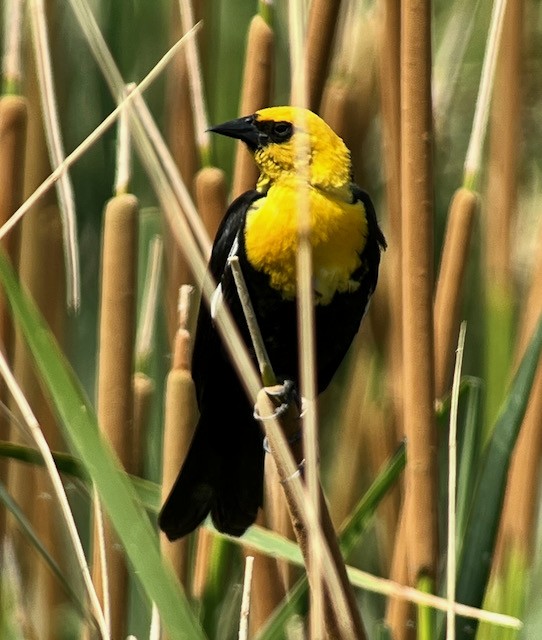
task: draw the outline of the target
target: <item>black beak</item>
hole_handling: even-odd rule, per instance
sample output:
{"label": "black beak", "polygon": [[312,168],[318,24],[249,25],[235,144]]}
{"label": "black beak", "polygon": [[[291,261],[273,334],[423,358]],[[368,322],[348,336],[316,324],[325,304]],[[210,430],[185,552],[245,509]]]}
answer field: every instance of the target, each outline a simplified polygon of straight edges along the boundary
{"label": "black beak", "polygon": [[211,128],[208,130],[216,133],[240,140],[246,144],[254,152],[261,144],[261,133],[256,126],[254,116],[249,116],[229,121]]}

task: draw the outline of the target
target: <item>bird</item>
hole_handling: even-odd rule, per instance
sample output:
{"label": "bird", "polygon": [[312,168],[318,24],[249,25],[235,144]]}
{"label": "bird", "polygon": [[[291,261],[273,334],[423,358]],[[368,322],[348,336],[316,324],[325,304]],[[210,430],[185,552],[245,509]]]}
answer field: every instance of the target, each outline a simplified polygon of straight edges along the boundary
{"label": "bird", "polygon": [[200,416],[185,461],[159,515],[159,526],[171,541],[183,537],[197,528],[209,514],[217,530],[238,537],[254,522],[263,500],[264,452],[262,430],[212,319],[218,305],[226,303],[254,360],[254,352],[228,258],[237,255],[273,370],[278,379],[298,385],[298,365],[296,256],[298,249],[298,207],[300,190],[304,189],[308,200],[313,267],[313,286],[318,394],[325,390],[346,354],[362,320],[377,283],[381,251],[387,247],[370,196],[353,182],[350,153],[344,142],[324,120],[310,110],[292,106],[263,107],[251,115],[232,120],[211,128],[212,132],[242,141],[249,149],[260,172],[255,188],[243,193],[230,204],[216,234],[208,270],[218,284],[209,306],[201,302],[194,341],[192,370]]}

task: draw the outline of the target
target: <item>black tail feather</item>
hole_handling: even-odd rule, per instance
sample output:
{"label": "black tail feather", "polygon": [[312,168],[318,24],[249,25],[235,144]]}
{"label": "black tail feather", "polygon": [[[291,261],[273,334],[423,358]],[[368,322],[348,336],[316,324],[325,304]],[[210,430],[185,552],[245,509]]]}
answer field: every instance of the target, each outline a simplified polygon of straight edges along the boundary
{"label": "black tail feather", "polygon": [[188,534],[199,526],[210,512],[217,530],[231,535],[240,536],[252,524],[262,503],[263,489],[263,458],[262,435],[258,425],[251,419],[245,424],[235,425],[234,429],[219,423],[214,415],[212,421],[202,416],[198,425],[186,459],[159,516],[159,526],[171,541]]}

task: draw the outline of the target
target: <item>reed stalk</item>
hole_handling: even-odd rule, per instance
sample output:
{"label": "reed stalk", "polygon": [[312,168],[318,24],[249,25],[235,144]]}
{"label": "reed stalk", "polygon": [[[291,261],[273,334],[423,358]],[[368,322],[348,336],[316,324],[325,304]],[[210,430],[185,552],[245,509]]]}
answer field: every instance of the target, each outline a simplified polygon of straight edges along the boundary
{"label": "reed stalk", "polygon": [[205,167],[198,171],[194,179],[194,186],[195,202],[199,213],[206,230],[211,240],[214,238],[227,208],[227,196],[225,175],[223,171],[215,167]]}
{"label": "reed stalk", "polygon": [[402,80],[401,89],[402,122],[401,127],[401,164],[403,284],[404,424],[408,445],[406,476],[406,490],[411,496],[407,501],[407,555],[409,584],[414,585],[425,576],[435,580],[438,551],[437,532],[437,501],[436,434],[434,414],[433,293],[433,209],[431,79],[431,18],[430,3],[424,0],[401,3],[402,30],[401,55]]}
{"label": "reed stalk", "polygon": [[[188,328],[189,322],[191,287],[184,285],[180,291],[178,307],[178,327],[175,339],[174,359],[167,377],[165,395],[162,480],[162,504],[168,496],[186,456],[194,430],[198,414],[195,389],[191,374],[190,362],[191,338]],[[166,537],[162,532],[160,542],[163,555],[167,558],[182,584],[187,586],[189,573],[189,539],[185,538],[170,544]]]}
{"label": "reed stalk", "polygon": [[[23,196],[25,143],[26,139],[27,117],[27,107],[25,99],[20,96],[2,96],[0,100],[0,183],[2,187],[0,191],[0,226],[9,218],[22,202]],[[5,351],[8,362],[12,362],[14,333],[3,292],[0,292],[0,341]],[[1,242],[3,250],[7,252],[14,264],[18,262],[18,234],[16,230]],[[0,438],[5,441],[9,440],[10,426],[5,417],[0,416]],[[0,460],[0,480],[7,485],[8,463]],[[0,512],[0,539],[4,539],[6,528],[5,516],[7,512],[3,508]],[[7,398],[2,390],[2,399],[7,405]]]}
{"label": "reed stalk", "polygon": [[[107,203],[104,219],[101,272],[102,276],[101,291],[97,386],[97,414],[100,427],[116,453],[122,466],[128,471],[132,471],[133,457],[132,437],[134,401],[133,394],[133,378],[135,330],[137,229],[138,225],[138,201],[133,195],[125,194],[113,198]],[[127,569],[123,553],[116,541],[116,536],[109,522],[104,521],[105,564],[111,599],[111,633],[114,638],[121,638],[125,633],[127,597]],[[95,533],[93,576],[103,606],[104,593],[101,589],[103,578],[97,539]]]}
{"label": "reed stalk", "polygon": [[455,193],[450,203],[447,226],[443,247],[434,305],[434,317],[435,391],[437,399],[441,398],[448,389],[458,332],[462,300],[462,292],[468,259],[474,219],[478,205],[476,193],[461,187]]}
{"label": "reed stalk", "polygon": [[489,149],[487,190],[485,195],[484,220],[485,277],[487,313],[486,330],[487,339],[485,375],[487,394],[484,435],[486,440],[498,412],[508,382],[511,363],[514,303],[513,299],[511,258],[512,242],[512,227],[517,215],[519,152],[518,140],[520,129],[523,23],[523,2],[507,2],[503,19],[500,51],[495,72],[495,82],[489,126]]}
{"label": "reed stalk", "polygon": [[308,96],[307,107],[314,111],[318,112],[329,67],[333,48],[331,44],[334,38],[335,30],[341,5],[340,0],[312,0],[308,18],[305,50]]}
{"label": "reed stalk", "polygon": [[[246,49],[244,74],[240,104],[240,116],[249,115],[262,108],[269,106],[272,102],[271,95],[272,91],[274,48],[274,34],[270,25],[259,15],[255,15],[249,26]],[[233,178],[232,193],[234,198],[255,186],[258,176],[258,171],[251,154],[243,143],[237,143]]]}
{"label": "reed stalk", "polygon": [[378,47],[380,99],[381,103],[383,158],[384,164],[387,216],[387,229],[388,249],[382,265],[382,280],[387,282],[390,311],[390,322],[387,349],[390,374],[390,391],[394,407],[396,431],[399,437],[403,436],[403,395],[402,272],[401,260],[402,252],[401,191],[401,123],[400,106],[401,102],[400,51],[401,3],[391,0],[380,0],[377,5],[380,24],[380,33],[377,39]]}

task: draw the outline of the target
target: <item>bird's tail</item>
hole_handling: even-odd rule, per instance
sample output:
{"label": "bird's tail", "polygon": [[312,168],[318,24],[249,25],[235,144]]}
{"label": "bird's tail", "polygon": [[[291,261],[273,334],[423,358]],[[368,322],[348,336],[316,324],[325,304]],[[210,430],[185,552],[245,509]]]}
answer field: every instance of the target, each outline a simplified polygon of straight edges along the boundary
{"label": "bird's tail", "polygon": [[193,531],[211,513],[213,521],[218,530],[238,537],[252,524],[262,503],[263,487],[263,452],[261,431],[252,419],[240,424],[226,425],[215,416],[211,419],[202,415],[185,461],[159,516],[159,525],[170,540],[178,539]]}

